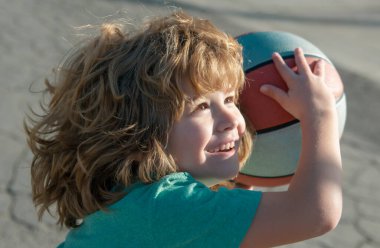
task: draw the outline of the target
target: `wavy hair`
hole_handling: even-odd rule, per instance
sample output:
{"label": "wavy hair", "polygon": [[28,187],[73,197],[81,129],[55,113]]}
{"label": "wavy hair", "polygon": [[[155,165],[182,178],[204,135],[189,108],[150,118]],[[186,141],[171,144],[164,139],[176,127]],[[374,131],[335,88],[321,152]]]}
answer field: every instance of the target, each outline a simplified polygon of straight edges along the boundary
{"label": "wavy hair", "polygon": [[[75,228],[83,217],[112,203],[124,196],[123,188],[137,182],[151,183],[168,174],[178,171],[173,159],[165,150],[171,128],[174,122],[181,116],[184,106],[185,97],[181,90],[182,78],[187,77],[194,88],[199,94],[229,87],[235,89],[238,95],[244,83],[244,74],[242,70],[242,48],[233,38],[220,31],[208,21],[191,17],[179,10],[167,16],[151,19],[138,30],[126,32],[117,24],[102,24],[99,35],[82,42],[71,50],[57,69],[54,81],[45,81],[51,96],[49,103],[42,106],[43,115],[31,114],[24,123],[29,145],[34,155],[31,166],[33,200],[38,210],[39,219],[54,204],[56,204],[59,224]],[[239,153],[241,164],[247,159],[251,148],[251,138],[246,131]]]}

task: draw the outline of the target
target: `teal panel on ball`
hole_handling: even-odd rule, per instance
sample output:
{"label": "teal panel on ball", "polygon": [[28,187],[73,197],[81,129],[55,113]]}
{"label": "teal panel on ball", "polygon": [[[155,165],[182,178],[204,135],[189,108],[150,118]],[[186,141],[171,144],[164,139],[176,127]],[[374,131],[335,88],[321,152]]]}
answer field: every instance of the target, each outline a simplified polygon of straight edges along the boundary
{"label": "teal panel on ball", "polygon": [[261,32],[249,33],[241,35],[236,38],[239,43],[243,46],[243,54],[244,60],[243,65],[245,71],[266,63],[272,60],[271,57],[274,52],[278,52],[284,57],[293,55],[294,49],[300,47],[303,49],[305,56],[311,56],[321,58],[331,63],[331,62],[323,52],[310,42],[296,35],[290,33],[277,31],[270,31],[268,32]]}

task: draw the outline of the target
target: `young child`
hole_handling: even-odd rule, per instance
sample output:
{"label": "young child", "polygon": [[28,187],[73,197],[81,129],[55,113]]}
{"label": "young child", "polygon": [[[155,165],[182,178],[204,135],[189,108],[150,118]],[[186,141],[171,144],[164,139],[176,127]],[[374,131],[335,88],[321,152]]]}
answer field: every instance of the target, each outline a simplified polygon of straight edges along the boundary
{"label": "young child", "polygon": [[39,217],[53,205],[57,207],[58,223],[71,228],[65,241],[58,247],[270,247],[299,241],[318,236],[333,229],[339,221],[342,207],[341,176],[341,164],[338,129],[333,96],[324,82],[324,66],[321,60],[310,70],[300,48],[294,51],[299,73],[294,73],[277,54],[272,55],[275,65],[289,87],[288,93],[269,85],[261,87],[262,93],[274,99],[301,122],[302,130],[302,150],[297,171],[287,192],[261,192],[220,187],[217,191],[209,190],[210,186],[235,177],[251,151],[251,137],[247,131],[244,119],[237,106],[239,93],[244,83],[241,46],[231,37],[220,31],[208,21],[192,17],[179,11],[166,16],[150,20],[141,30],[125,33],[115,24],[103,25],[99,36],[83,42],[69,55],[58,69],[55,83],[46,82],[52,98],[44,109],[46,113],[25,126],[28,136],[28,141],[34,156],[31,168],[33,200],[39,209]]}

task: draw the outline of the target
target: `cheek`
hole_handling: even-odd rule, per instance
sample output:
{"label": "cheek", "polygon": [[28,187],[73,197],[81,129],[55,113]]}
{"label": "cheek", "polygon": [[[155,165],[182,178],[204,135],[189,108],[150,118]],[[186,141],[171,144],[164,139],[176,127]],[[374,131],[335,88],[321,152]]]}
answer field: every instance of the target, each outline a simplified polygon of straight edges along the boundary
{"label": "cheek", "polygon": [[202,151],[203,151],[210,137],[209,138],[211,131],[207,130],[207,126],[205,123],[191,122],[190,121],[185,123],[179,123],[174,126],[170,134],[168,148],[170,153],[178,160],[187,160],[197,155]]}
{"label": "cheek", "polygon": [[181,132],[183,135],[182,140],[187,144],[187,148],[194,151],[204,149],[210,137],[209,137],[211,132],[208,130],[208,126],[204,123],[200,123],[196,122],[194,123],[190,123],[182,128]]}
{"label": "cheek", "polygon": [[237,110],[237,115],[238,125],[237,127],[239,136],[242,137],[244,133],[246,130],[246,123],[244,118],[239,110]]}

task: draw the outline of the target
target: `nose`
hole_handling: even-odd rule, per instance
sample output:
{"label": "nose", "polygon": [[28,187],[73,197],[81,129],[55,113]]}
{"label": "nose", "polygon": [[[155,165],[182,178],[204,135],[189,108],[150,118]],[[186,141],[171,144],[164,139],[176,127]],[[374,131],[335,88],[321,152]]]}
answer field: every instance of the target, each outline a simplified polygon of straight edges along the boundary
{"label": "nose", "polygon": [[231,130],[238,127],[239,123],[239,116],[237,116],[241,113],[237,113],[238,111],[234,109],[224,108],[223,108],[219,110],[216,126],[217,131],[222,132],[226,131]]}

